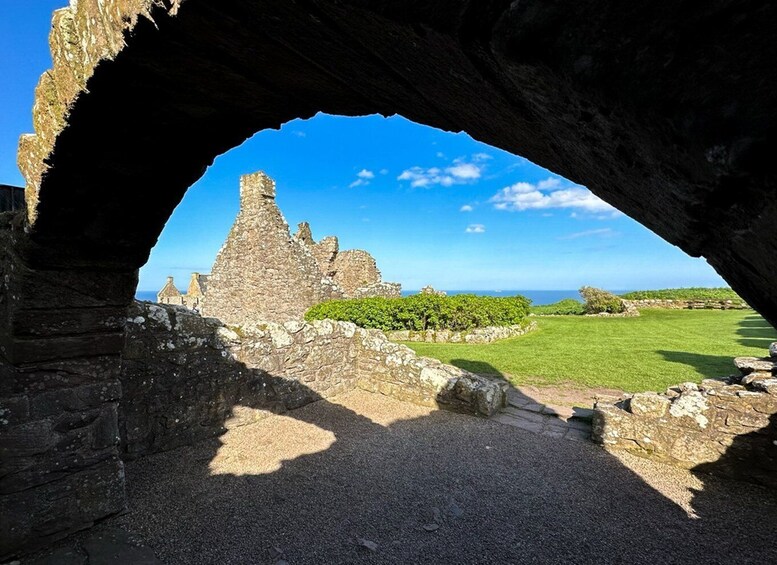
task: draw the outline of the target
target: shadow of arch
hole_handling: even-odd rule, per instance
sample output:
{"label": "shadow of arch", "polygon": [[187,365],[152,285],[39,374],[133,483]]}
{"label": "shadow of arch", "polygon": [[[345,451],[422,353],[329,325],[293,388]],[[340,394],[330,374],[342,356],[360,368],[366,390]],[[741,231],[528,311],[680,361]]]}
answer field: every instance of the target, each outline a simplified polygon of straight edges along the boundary
{"label": "shadow of arch", "polygon": [[[254,445],[228,434],[241,434],[256,426],[284,430],[268,420],[229,432],[221,438],[151,456],[127,464],[130,513],[114,521],[139,535],[170,564],[243,563],[249,558],[272,560],[277,557],[276,546],[290,562],[462,562],[503,563],[523,560],[558,561],[573,557],[583,562],[644,562],[716,560],[722,553],[756,561],[768,560],[773,548],[767,535],[752,539],[736,533],[755,520],[771,520],[777,513],[777,498],[753,486],[709,480],[693,499],[693,512],[657,491],[638,473],[595,446],[519,432],[508,426],[447,412],[417,413],[414,407],[389,425],[375,420],[375,406],[359,394],[346,400],[322,400],[282,415],[333,434],[335,440],[322,449],[283,461],[276,470],[252,472]],[[212,472],[223,457],[241,461],[240,472]],[[689,540],[714,538],[724,540],[725,549],[710,543],[676,543],[678,536]],[[378,544],[374,554],[357,544],[360,537]],[[738,496],[748,504],[731,505],[731,496]],[[634,539],[640,539],[640,553],[634,554]],[[423,527],[431,523],[440,527],[431,533]],[[389,401],[389,411],[397,410],[397,403]],[[648,467],[647,472],[661,472],[661,467]],[[294,439],[278,433],[280,441]],[[645,472],[636,461],[634,469]]]}

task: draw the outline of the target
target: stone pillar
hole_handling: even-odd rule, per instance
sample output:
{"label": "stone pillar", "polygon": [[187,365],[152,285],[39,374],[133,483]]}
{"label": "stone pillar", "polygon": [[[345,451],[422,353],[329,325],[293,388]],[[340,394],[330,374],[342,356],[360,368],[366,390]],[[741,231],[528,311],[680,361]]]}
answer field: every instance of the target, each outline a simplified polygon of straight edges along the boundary
{"label": "stone pillar", "polygon": [[22,549],[28,550],[55,541],[73,532],[91,526],[95,521],[125,509],[124,470],[118,452],[117,408],[121,392],[119,374],[126,310],[137,283],[137,271],[46,270],[28,259],[26,238],[0,227],[2,250],[0,261],[0,317],[2,321],[0,332],[0,517],[0,562]]}

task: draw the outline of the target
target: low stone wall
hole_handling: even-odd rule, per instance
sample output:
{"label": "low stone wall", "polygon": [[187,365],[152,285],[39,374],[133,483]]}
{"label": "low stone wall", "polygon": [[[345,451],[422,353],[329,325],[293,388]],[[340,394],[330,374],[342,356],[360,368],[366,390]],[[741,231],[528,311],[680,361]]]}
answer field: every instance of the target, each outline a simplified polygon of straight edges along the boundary
{"label": "low stone wall", "polygon": [[743,301],[721,300],[671,300],[650,299],[630,300],[624,301],[638,309],[716,309],[720,310],[737,309],[748,309],[751,307]]}
{"label": "low stone wall", "polygon": [[401,283],[384,282],[382,281],[374,283],[355,289],[350,297],[356,299],[374,297],[397,298],[401,297]]}
{"label": "low stone wall", "polygon": [[737,358],[735,364],[745,376],[703,380],[701,385],[687,383],[668,389],[665,394],[639,393],[620,403],[597,403],[593,421],[593,438],[608,449],[623,450],[677,466],[777,488],[777,356],[766,358]]}
{"label": "low stone wall", "polygon": [[416,331],[402,330],[386,332],[387,337],[393,341],[440,343],[463,343],[480,344],[520,336],[536,329],[537,323],[533,321],[529,323],[509,326],[492,326],[465,331],[437,330]]}
{"label": "low stone wall", "polygon": [[123,395],[118,409],[123,457],[131,458],[188,444],[221,434],[227,419],[234,426],[252,422],[258,412],[244,408],[257,408],[280,412],[359,388],[392,396],[401,400],[488,416],[503,408],[506,385],[430,359],[419,357],[408,347],[390,342],[381,331],[361,329],[350,323],[328,321],[248,324],[240,327],[228,327],[215,319],[202,317],[183,307],[145,303],[134,303],[128,321],[121,380]]}

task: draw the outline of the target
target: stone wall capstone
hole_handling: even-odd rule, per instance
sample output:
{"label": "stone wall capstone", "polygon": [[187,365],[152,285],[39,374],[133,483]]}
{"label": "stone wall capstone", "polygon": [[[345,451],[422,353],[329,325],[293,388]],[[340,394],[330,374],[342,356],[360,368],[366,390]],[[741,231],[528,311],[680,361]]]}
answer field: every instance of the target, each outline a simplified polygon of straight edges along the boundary
{"label": "stone wall capstone", "polygon": [[221,434],[228,419],[231,426],[252,423],[258,413],[245,407],[281,412],[358,388],[419,404],[490,416],[504,406],[505,384],[431,359],[419,357],[409,348],[389,341],[380,330],[364,330],[350,323],[326,320],[309,323],[293,321],[284,324],[256,322],[230,328],[214,318],[204,318],[184,307],[146,303],[134,303],[129,314],[121,377],[123,393],[119,408],[119,423],[123,457],[131,458],[188,444]]}
{"label": "stone wall capstone", "polygon": [[593,422],[593,439],[608,449],[629,451],[638,455],[677,466],[777,488],[777,355],[764,358],[736,358],[735,364],[743,376],[703,380],[700,385],[686,383],[670,388],[664,393],[638,393],[618,403],[602,402],[596,404]]}

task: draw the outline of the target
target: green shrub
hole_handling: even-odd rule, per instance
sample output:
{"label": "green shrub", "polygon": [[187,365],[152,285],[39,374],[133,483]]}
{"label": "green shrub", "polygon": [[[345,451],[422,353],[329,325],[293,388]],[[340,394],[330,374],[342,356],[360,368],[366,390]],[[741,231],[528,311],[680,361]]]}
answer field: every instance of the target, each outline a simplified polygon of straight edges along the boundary
{"label": "green shrub", "polygon": [[361,327],[379,329],[386,331],[397,330],[408,330],[421,331],[431,329],[446,329],[459,331],[488,326],[508,326],[524,322],[529,312],[530,301],[522,296],[506,297],[490,297],[467,294],[444,296],[428,294],[419,294],[400,298],[375,297],[371,298],[327,301],[310,308],[305,315],[306,321],[328,319],[352,322]]}
{"label": "green shrub", "polygon": [[585,301],[584,308],[585,313],[589,314],[608,313],[620,313],[624,312],[626,308],[623,300],[619,297],[607,291],[592,287],[585,286],[578,290]]}
{"label": "green shrub", "polygon": [[633,291],[620,296],[627,300],[678,300],[701,301],[723,301],[730,300],[733,302],[744,303],[743,299],[736,294],[731,288],[711,288],[694,287],[688,288]]}
{"label": "green shrub", "polygon": [[580,301],[573,299],[564,299],[555,303],[546,305],[537,305],[531,307],[531,312],[535,314],[544,315],[579,315],[584,314],[584,306]]}

